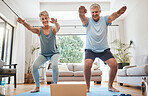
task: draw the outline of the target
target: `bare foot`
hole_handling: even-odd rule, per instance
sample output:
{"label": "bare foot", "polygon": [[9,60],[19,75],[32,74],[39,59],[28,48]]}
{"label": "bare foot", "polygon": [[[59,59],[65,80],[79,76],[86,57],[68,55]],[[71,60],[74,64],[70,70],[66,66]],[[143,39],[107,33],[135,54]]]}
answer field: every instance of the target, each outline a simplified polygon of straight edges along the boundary
{"label": "bare foot", "polygon": [[89,90],[89,89],[87,89],[86,91],[88,94]]}
{"label": "bare foot", "polygon": [[107,89],[110,91],[115,92],[120,92],[120,91],[112,87],[111,87]]}
{"label": "bare foot", "polygon": [[34,88],[36,89],[30,91],[30,93],[40,92],[39,87]]}

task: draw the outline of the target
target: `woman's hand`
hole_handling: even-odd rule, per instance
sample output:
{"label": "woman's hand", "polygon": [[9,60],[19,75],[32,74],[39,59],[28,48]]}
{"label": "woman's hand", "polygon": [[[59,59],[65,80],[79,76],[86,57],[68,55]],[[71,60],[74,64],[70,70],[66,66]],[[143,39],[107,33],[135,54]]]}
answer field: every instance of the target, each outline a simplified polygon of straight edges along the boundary
{"label": "woman's hand", "polygon": [[51,18],[51,21],[50,22],[54,24],[57,23],[57,19]]}
{"label": "woman's hand", "polygon": [[22,24],[24,24],[25,20],[24,20],[20,18],[18,18],[17,21]]}

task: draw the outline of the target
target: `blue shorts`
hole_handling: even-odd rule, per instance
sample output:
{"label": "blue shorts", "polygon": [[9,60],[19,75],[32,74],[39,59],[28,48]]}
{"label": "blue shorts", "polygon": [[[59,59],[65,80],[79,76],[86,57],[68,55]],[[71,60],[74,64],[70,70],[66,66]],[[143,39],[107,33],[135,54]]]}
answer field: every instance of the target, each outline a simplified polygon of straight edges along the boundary
{"label": "blue shorts", "polygon": [[105,61],[111,58],[114,58],[113,54],[111,53],[110,48],[107,49],[103,51],[105,52],[100,52],[96,53],[91,50],[87,49],[85,49],[85,59],[92,59],[94,61],[96,57],[99,57],[102,61],[106,62]]}

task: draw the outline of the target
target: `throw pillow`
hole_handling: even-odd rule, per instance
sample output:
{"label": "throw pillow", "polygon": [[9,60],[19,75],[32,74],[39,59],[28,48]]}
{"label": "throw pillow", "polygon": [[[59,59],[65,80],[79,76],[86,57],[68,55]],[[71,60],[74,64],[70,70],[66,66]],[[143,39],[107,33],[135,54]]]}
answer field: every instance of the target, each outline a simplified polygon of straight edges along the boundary
{"label": "throw pillow", "polygon": [[94,64],[93,65],[91,70],[96,70],[100,67],[98,65]]}
{"label": "throw pillow", "polygon": [[4,64],[4,63],[1,59],[0,61],[0,68],[2,68]]}
{"label": "throw pillow", "polygon": [[69,71],[69,70],[66,64],[60,64],[62,65],[58,65],[59,71]]}

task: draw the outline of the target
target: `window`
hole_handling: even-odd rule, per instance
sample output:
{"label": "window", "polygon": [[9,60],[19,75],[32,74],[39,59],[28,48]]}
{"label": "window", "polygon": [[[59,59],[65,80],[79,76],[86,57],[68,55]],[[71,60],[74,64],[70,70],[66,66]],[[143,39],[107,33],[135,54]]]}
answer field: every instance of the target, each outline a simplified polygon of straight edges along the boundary
{"label": "window", "polygon": [[13,29],[14,27],[8,23],[2,18],[0,16],[0,59],[1,59],[8,64],[12,63],[11,62],[11,61],[12,55],[11,57],[12,53],[12,49],[13,35]]}
{"label": "window", "polygon": [[63,63],[82,63],[84,62],[85,52],[84,53],[85,45],[86,35],[59,35],[55,38],[57,38],[57,46],[60,52],[61,57],[60,58],[60,62]]}
{"label": "window", "polygon": [[1,18],[0,21],[0,57],[2,60],[2,55],[3,45],[3,41],[4,37],[3,39],[4,35],[5,23]]}

